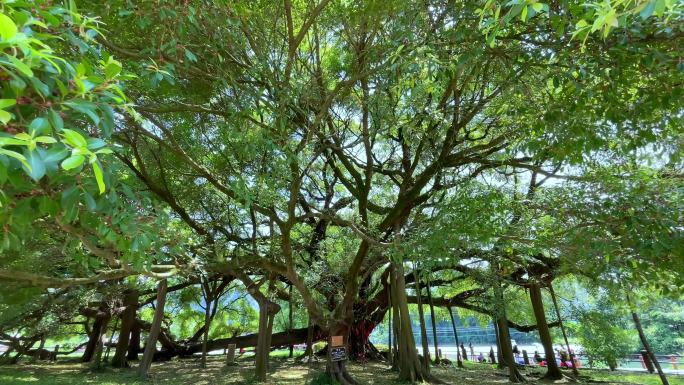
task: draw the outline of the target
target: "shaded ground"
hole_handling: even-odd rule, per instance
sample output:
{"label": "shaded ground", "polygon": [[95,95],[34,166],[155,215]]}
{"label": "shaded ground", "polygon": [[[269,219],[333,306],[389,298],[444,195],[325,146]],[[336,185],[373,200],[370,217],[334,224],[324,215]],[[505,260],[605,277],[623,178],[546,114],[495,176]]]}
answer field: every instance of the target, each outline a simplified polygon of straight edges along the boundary
{"label": "shaded ground", "polygon": [[[143,381],[137,378],[134,369],[119,370],[109,369],[94,373],[88,371],[87,366],[77,362],[63,362],[52,364],[0,366],[0,385],[83,385],[88,384],[111,385],[153,384],[174,385],[196,384],[201,385],[244,385],[257,383],[252,380],[253,363],[247,358],[239,362],[237,366],[225,367],[222,356],[211,356],[206,369],[201,369],[197,359],[189,359],[153,364],[151,381]],[[466,368],[461,370],[451,367],[433,368],[433,373],[448,384],[485,385],[504,384],[508,383],[505,372],[493,369],[491,365],[469,364]],[[324,369],[324,362],[310,365],[297,364],[292,360],[274,358],[272,364],[272,368],[267,384],[300,385],[314,383]],[[660,383],[657,376],[644,374],[582,370],[580,379],[580,383],[627,384],[655,385]],[[363,384],[401,384],[396,379],[396,372],[392,371],[383,363],[374,362],[365,364],[350,364],[350,372]],[[525,372],[532,383],[539,382],[537,378],[540,373],[534,368]],[[684,376],[670,376],[670,384],[675,385],[684,385]]]}

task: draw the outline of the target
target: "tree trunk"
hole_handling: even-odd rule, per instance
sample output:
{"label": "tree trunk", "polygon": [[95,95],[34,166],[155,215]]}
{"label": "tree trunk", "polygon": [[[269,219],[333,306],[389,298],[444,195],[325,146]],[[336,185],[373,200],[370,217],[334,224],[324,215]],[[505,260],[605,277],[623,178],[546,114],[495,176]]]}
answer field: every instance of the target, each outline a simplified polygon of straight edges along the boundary
{"label": "tree trunk", "polygon": [[654,366],[655,366],[661,381],[663,385],[669,385],[669,382],[662,369],[648,341],[644,332],[639,318],[628,294],[627,296],[627,301],[630,308],[632,317],[640,339]]}
{"label": "tree trunk", "polygon": [[427,288],[428,300],[430,309],[432,329],[433,339],[434,343],[435,363],[439,363],[440,359],[439,354],[438,341],[436,327],[436,320],[434,306],[432,298],[430,282],[429,276],[426,280]]}
{"label": "tree trunk", "polygon": [[95,319],[90,332],[88,342],[84,351],[83,355],[81,359],[82,362],[90,362],[94,354],[99,342],[102,331],[102,327],[105,322],[105,317],[97,317]]}
{"label": "tree trunk", "polygon": [[127,367],[128,363],[126,355],[129,349],[129,342],[133,342],[130,337],[132,329],[135,323],[138,304],[138,292],[135,290],[130,290],[125,293],[124,302],[125,308],[121,315],[121,325],[115,353],[111,362],[112,367],[121,368]]}
{"label": "tree trunk", "polygon": [[500,344],[502,355],[502,360],[505,361],[509,371],[509,381],[515,383],[524,382],[525,380],[518,370],[517,367],[510,342],[510,337],[508,324],[505,315],[498,317],[498,324]]}
{"label": "tree trunk", "polygon": [[570,347],[567,335],[561,315],[560,310],[553,287],[552,283],[549,283],[549,290],[555,310],[557,317],[558,322],[562,332],[568,353],[572,363],[573,374],[578,375],[577,364],[576,366],[575,355],[573,351],[572,353]]}
{"label": "tree trunk", "polygon": [[132,327],[131,332],[130,340],[128,345],[127,360],[130,361],[138,361],[138,354],[140,350],[140,341],[141,327],[134,319],[134,323]]}
{"label": "tree trunk", "polygon": [[393,355],[393,347],[392,336],[393,332],[392,313],[391,287],[387,291],[388,299],[388,303],[391,308],[387,311],[388,317],[388,326],[387,324],[388,332],[388,353],[387,358],[390,365],[394,362]]}
{"label": "tree trunk", "polygon": [[143,355],[138,371],[138,375],[147,379],[148,374],[156,349],[156,345],[164,315],[164,307],[166,299],[167,283],[167,279],[162,279],[158,284],[156,301],[157,301],[155,312]]}
{"label": "tree trunk", "polygon": [[493,319],[493,325],[495,333],[495,340],[497,348],[497,363],[498,361],[497,368],[500,369],[506,367],[506,363],[504,362],[502,352],[501,345],[501,341],[499,333],[498,322],[495,316]]}
{"label": "tree trunk", "polygon": [[420,287],[420,281],[418,273],[414,263],[414,280],[416,295],[420,328],[421,332],[421,342],[423,354],[423,361],[422,361],[425,372],[429,374],[430,368],[430,357],[427,334],[425,322],[424,315],[422,300],[422,291]]}
{"label": "tree trunk", "polygon": [[105,342],[106,344],[106,332],[109,320],[109,318],[105,318],[103,324],[102,322],[101,330],[90,365],[91,370],[98,370],[101,368],[102,358]]}
{"label": "tree trunk", "polygon": [[211,307],[212,301],[207,292],[207,297],[205,297],[205,320],[203,334],[202,346],[201,365],[200,363],[201,368],[206,368],[208,350],[207,352],[207,343],[211,320]]}
{"label": "tree trunk", "polygon": [[116,332],[118,327],[118,323],[119,319],[117,318],[115,321],[113,328],[108,341],[105,341],[106,347],[105,353],[104,355],[104,359],[106,362],[109,358],[109,356],[110,352],[113,341],[114,335]]}
{"label": "tree trunk", "polygon": [[275,315],[279,310],[279,306],[265,299],[259,299],[259,327],[255,358],[255,374],[258,381],[265,381],[269,366],[269,360],[273,323]]}
{"label": "tree trunk", "polygon": [[453,313],[451,306],[448,306],[447,308],[449,312],[452,325],[456,344],[457,352],[457,366],[460,368],[464,368],[463,363],[461,359],[459,348],[460,345],[457,331],[457,327],[455,321]]}
{"label": "tree trunk", "polygon": [[392,296],[394,301],[394,306],[398,320],[399,332],[397,338],[398,352],[397,350],[399,374],[400,379],[412,382],[418,382],[423,381],[436,382],[425,370],[421,364],[417,355],[414,336],[412,330],[405,285],[403,263],[399,262],[392,262],[393,290]]}
{"label": "tree trunk", "polygon": [[525,378],[519,373],[514,357],[510,340],[510,336],[502,288],[499,279],[499,269],[492,264],[492,270],[495,276],[494,289],[495,301],[499,308],[496,317],[497,317],[499,346],[502,355],[502,359],[508,367],[509,373],[509,381],[515,383],[524,382]]}
{"label": "tree trunk", "polygon": [[[394,284],[390,284],[390,288],[392,292],[391,297],[392,303],[391,301],[392,323],[391,327],[393,335],[393,344],[390,348],[393,350],[393,361],[391,362],[392,368],[397,369],[399,364],[398,359],[398,344],[397,340],[400,333],[400,322],[398,312],[398,308],[397,303],[394,292]],[[395,277],[390,273],[390,281]]]}
{"label": "tree trunk", "polygon": [[[358,383],[348,372],[346,365],[346,360],[338,361],[332,361],[331,356],[332,347],[330,346],[331,338],[329,338],[328,341],[326,371],[333,383],[343,385],[358,385]],[[330,336],[343,336],[343,342],[345,347],[349,352],[349,341],[347,337],[350,333],[348,326],[347,326],[353,317],[353,312],[346,317],[347,318],[330,329]]]}
{"label": "tree trunk", "polygon": [[370,335],[377,325],[375,321],[367,319],[361,319],[354,321],[349,333],[349,340],[348,344],[349,350],[349,358],[353,360],[381,359],[380,355],[374,345],[369,340]]}
{"label": "tree trunk", "polygon": [[305,351],[302,357],[307,357],[308,359],[308,363],[310,364],[313,360],[313,335],[314,330],[312,321],[310,316],[309,315],[307,329],[306,346]]}
{"label": "tree trunk", "polygon": [[22,356],[26,353],[32,348],[36,341],[37,340],[29,340],[22,346],[20,340],[15,347],[16,353],[16,355],[10,360],[10,364],[17,364],[21,356]]}
{"label": "tree trunk", "polygon": [[45,344],[45,340],[46,340],[45,336],[43,335],[40,340],[40,343],[38,349],[35,350],[34,354],[31,359],[31,363],[35,363],[36,361],[40,359],[40,355],[42,350],[43,350]]}
{"label": "tree trunk", "polygon": [[[291,284],[290,283],[289,290],[288,315],[288,330],[290,333],[293,329],[293,317],[292,298],[293,292],[292,294],[292,289],[293,285]],[[293,358],[294,350],[294,345],[290,345],[289,348],[289,358]]]}
{"label": "tree trunk", "polygon": [[547,371],[543,378],[554,380],[561,379],[563,376],[558,365],[557,365],[553,348],[553,343],[546,318],[544,309],[541,289],[539,285],[535,283],[532,283],[529,288],[531,302],[537,326],[538,333],[545,352],[547,363]]}

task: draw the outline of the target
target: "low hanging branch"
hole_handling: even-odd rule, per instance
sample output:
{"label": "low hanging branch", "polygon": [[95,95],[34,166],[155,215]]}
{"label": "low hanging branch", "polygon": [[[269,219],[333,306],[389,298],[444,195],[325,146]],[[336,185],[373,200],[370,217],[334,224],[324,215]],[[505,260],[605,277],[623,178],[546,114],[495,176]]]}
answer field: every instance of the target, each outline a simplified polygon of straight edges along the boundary
{"label": "low hanging branch", "polygon": [[10,281],[15,282],[29,286],[44,288],[63,288],[93,284],[105,281],[116,280],[130,276],[139,275],[144,275],[159,278],[165,278],[174,275],[177,271],[177,267],[172,265],[153,265],[151,269],[142,271],[143,272],[133,270],[129,267],[111,270],[103,271],[91,277],[67,277],[61,278],[48,276],[26,272],[6,269],[0,269],[0,281]]}

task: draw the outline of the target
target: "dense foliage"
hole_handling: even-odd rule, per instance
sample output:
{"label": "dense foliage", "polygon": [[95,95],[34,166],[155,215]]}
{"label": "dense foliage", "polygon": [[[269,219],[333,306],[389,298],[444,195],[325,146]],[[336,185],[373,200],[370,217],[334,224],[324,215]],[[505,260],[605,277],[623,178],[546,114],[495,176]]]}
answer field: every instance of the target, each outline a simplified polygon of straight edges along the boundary
{"label": "dense foliage", "polygon": [[[5,0],[0,7],[0,123],[0,224],[3,230],[0,259],[0,306],[7,321],[0,323],[0,341],[21,355],[30,352],[36,342],[84,331],[88,334],[85,360],[100,362],[101,334],[119,333],[114,365],[124,367],[127,345],[139,348],[141,330],[160,341],[163,350],[148,349],[142,362],[216,350],[233,343],[257,347],[256,372],[263,379],[268,366],[268,348],[321,340],[330,335],[342,335],[351,358],[382,357],[367,336],[392,313],[399,377],[413,381],[434,379],[416,353],[415,340],[428,341],[425,325],[452,321],[451,313],[496,324],[503,360],[512,360],[509,328],[537,332],[549,355],[552,326],[556,327],[554,281],[562,278],[614,296],[567,314],[573,335],[598,360],[613,364],[636,347],[630,320],[609,309],[617,305],[658,350],[682,348],[680,337],[660,339],[664,322],[681,323],[681,319],[655,310],[641,316],[646,327],[639,326],[639,304],[664,302],[680,308],[684,286],[684,214],[682,102],[682,2],[672,0],[538,1],[232,1],[105,1],[73,2]],[[341,383],[354,383],[341,362],[328,362],[328,373]],[[511,364],[510,380],[523,380]],[[550,366],[548,377],[560,376]]]}

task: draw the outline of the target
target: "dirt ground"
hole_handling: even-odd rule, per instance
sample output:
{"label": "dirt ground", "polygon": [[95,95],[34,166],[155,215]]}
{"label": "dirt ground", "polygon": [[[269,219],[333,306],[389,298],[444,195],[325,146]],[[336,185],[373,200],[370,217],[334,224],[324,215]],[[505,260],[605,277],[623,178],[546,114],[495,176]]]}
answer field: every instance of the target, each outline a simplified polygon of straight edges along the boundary
{"label": "dirt ground", "polygon": [[[107,368],[97,372],[91,372],[86,365],[76,362],[41,363],[34,365],[26,363],[10,366],[0,366],[0,385],[68,385],[95,384],[101,385],[150,384],[179,385],[183,384],[206,385],[240,385],[255,384],[252,374],[254,366],[250,359],[241,360],[236,366],[225,366],[221,356],[211,356],[206,369],[200,368],[198,359],[185,359],[153,364],[149,381],[140,380],[135,374],[135,363],[132,368],[120,370]],[[321,375],[326,365],[320,362],[309,365],[298,363],[291,359],[281,359],[277,358],[272,360],[271,370],[266,383],[282,385],[322,385]],[[508,384],[505,371],[496,370],[491,365],[470,363],[465,369],[458,369],[452,366],[433,367],[432,373],[447,384],[480,385]],[[397,373],[381,362],[349,363],[350,373],[362,384],[372,385],[381,384],[402,384],[397,378]],[[640,384],[653,385],[660,383],[656,376],[623,372],[587,371],[583,370],[576,383],[631,384]],[[525,373],[530,383],[541,383],[539,369],[526,369]],[[671,375],[670,384],[675,385],[684,385],[684,377]],[[573,382],[569,378],[558,383]]]}

